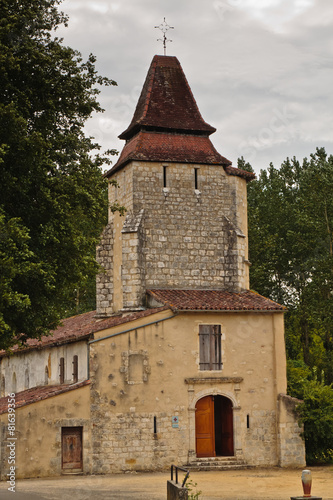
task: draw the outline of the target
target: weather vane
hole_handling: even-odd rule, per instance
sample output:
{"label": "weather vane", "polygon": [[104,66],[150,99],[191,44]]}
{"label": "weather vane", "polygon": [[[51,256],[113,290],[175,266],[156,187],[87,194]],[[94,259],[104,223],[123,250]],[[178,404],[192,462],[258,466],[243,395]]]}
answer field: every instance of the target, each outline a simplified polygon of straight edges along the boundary
{"label": "weather vane", "polygon": [[162,41],[163,43],[164,51],[164,55],[166,55],[166,43],[168,42],[172,42],[172,40],[168,39],[166,36],[167,31],[170,29],[174,29],[174,27],[170,26],[166,23],[165,16],[164,18],[164,22],[159,25],[160,26],[155,26],[154,28],[160,29],[163,34],[163,38],[156,39],[158,40],[156,41]]}

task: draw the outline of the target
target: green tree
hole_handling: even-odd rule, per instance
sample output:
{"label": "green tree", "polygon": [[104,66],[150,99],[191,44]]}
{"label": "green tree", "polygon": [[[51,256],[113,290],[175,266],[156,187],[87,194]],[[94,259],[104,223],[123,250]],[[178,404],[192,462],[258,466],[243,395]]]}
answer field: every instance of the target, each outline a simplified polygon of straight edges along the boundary
{"label": "green tree", "polygon": [[303,401],[298,408],[301,422],[304,424],[304,435],[306,451],[307,464],[318,463],[333,462],[333,391],[332,386],[325,385],[314,380],[305,384],[302,397]]}
{"label": "green tree", "polygon": [[63,41],[54,35],[59,24],[67,24],[67,17],[57,9],[61,0],[0,0],[1,13],[0,26],[0,146],[1,270],[5,273],[1,279],[0,322],[0,348],[7,348],[14,343],[17,336],[23,341],[28,338],[35,338],[48,333],[71,308],[81,284],[90,281],[98,270],[95,258],[95,246],[106,219],[107,208],[106,183],[100,169],[116,151],[109,151],[104,155],[94,154],[99,147],[92,138],[85,136],[83,129],[86,120],[95,112],[103,111],[98,103],[99,85],[116,85],[113,80],[100,76],[95,69],[95,58],[91,55],[84,63],[79,52],[63,45]]}
{"label": "green tree", "polygon": [[315,367],[320,372],[324,370],[326,383],[331,383],[333,379],[332,357],[333,349],[333,299],[332,295],[333,285],[332,233],[333,223],[333,157],[327,155],[324,149],[317,149],[316,153],[310,156],[310,160],[305,159],[301,165],[296,158],[286,160],[278,170],[272,165],[265,171],[261,171],[258,180],[250,183],[248,192],[249,208],[249,242],[251,266],[251,287],[264,295],[280,302],[288,307],[286,318],[286,342],[289,359],[303,359],[308,366]]}
{"label": "green tree", "polygon": [[[251,287],[264,295],[280,302],[288,307],[286,315],[286,343],[288,358],[288,394],[303,400],[298,409],[304,428],[307,459],[309,463],[333,461],[333,390],[331,384],[333,380],[333,237],[333,156],[328,156],[322,147],[301,163],[295,158],[287,159],[278,170],[271,164],[267,170],[261,171],[258,180],[251,182],[248,189],[249,223],[249,246],[252,265],[250,272]],[[246,168],[246,162],[242,159],[240,168]]]}
{"label": "green tree", "polygon": [[288,394],[296,398],[301,399],[304,397],[304,392],[305,388],[309,381],[314,379],[314,374],[309,367],[303,360],[299,359],[295,360],[289,359],[287,362],[287,379],[288,385],[287,390]]}

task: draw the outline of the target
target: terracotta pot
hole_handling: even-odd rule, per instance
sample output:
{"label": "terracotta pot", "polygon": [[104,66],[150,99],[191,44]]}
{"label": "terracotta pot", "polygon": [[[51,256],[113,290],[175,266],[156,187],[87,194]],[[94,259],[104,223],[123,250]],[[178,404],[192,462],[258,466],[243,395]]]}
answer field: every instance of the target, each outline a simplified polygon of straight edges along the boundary
{"label": "terracotta pot", "polygon": [[303,470],[302,473],[302,483],[304,495],[302,496],[307,497],[311,497],[312,476],[310,470]]}

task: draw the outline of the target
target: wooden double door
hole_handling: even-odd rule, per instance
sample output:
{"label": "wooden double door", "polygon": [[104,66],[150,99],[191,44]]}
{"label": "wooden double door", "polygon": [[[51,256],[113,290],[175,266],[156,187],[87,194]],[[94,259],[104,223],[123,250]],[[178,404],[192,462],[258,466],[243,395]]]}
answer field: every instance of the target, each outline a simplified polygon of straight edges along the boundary
{"label": "wooden double door", "polygon": [[233,425],[233,409],[231,400],[223,396],[214,396],[210,395],[198,400],[196,407],[195,417],[196,439],[196,453],[198,458],[203,457],[228,456],[234,456]]}

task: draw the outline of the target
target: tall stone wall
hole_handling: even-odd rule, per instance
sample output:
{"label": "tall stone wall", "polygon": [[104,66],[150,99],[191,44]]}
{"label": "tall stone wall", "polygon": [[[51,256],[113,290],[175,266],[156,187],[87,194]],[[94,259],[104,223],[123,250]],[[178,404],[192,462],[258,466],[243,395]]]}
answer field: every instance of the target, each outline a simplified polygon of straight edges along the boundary
{"label": "tall stone wall", "polygon": [[[126,309],[143,307],[145,288],[212,289],[223,289],[236,292],[249,287],[248,268],[246,183],[244,179],[226,174],[222,166],[143,162],[132,162],[112,177],[118,182],[118,187],[110,186],[109,195],[110,203],[116,202],[127,207],[127,216],[122,218],[121,243],[122,247],[120,284],[116,285],[109,260],[114,260],[119,257],[111,242],[111,228],[105,233],[99,251],[100,261],[106,271],[98,280],[97,289],[100,315],[112,310],[106,304],[107,298],[122,294],[122,307]],[[110,225],[116,216],[110,214]],[[197,174],[197,186],[195,186],[195,170]],[[108,279],[114,283],[107,284]],[[120,308],[113,307],[114,312]]]}
{"label": "tall stone wall", "polygon": [[103,317],[111,315],[113,311],[114,285],[114,264],[113,260],[114,252],[114,225],[112,219],[105,228],[101,236],[100,242],[96,249],[96,257],[97,261],[102,268],[102,271],[96,276],[96,313],[98,317]]}
{"label": "tall stone wall", "polygon": [[[232,291],[238,291],[245,287],[242,279],[245,273],[245,234],[238,225],[239,218],[236,213],[242,208],[237,204],[235,187],[230,182],[222,166],[145,163],[133,163],[133,213],[145,208],[145,221],[146,243],[144,250],[146,262],[146,288],[152,287],[226,289]],[[163,166],[166,170],[166,188],[163,188]],[[194,188],[195,170],[197,170],[198,190]],[[243,183],[246,190],[244,179],[237,178],[237,183]]]}
{"label": "tall stone wall", "polygon": [[145,293],[145,260],[144,256],[145,234],[143,219],[144,215],[144,211],[142,208],[136,216],[131,213],[127,216],[122,229],[122,271],[121,275],[123,299],[123,309],[136,309],[143,305]]}

